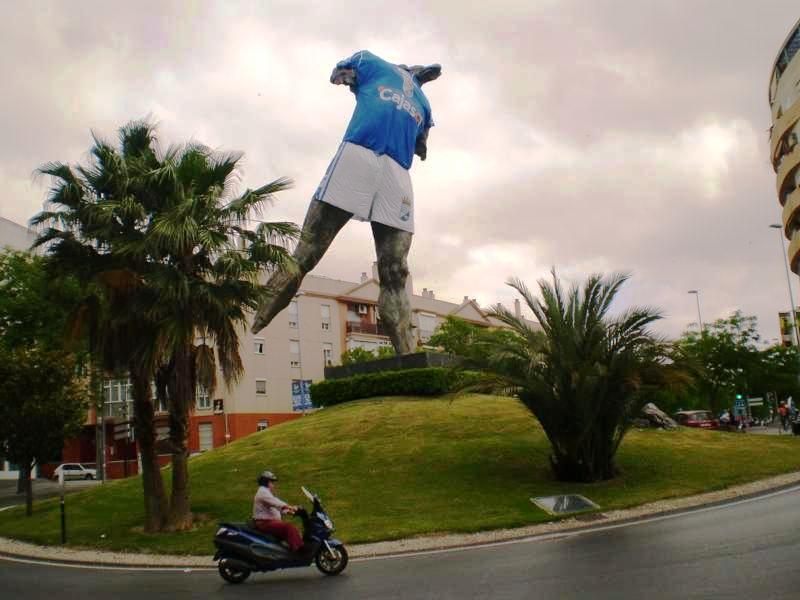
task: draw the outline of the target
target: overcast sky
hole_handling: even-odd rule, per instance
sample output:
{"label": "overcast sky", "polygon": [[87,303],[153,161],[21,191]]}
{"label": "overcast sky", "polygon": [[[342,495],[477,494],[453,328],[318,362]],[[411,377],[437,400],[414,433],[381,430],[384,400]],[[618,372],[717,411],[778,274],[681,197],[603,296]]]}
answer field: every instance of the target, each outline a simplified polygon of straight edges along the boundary
{"label": "overcast sky", "polygon": [[[770,117],[766,89],[775,54],[800,14],[797,0],[534,0],[486,3],[442,2],[269,2],[112,2],[19,2],[0,3],[0,54],[4,61],[0,114],[0,215],[23,224],[42,207],[47,182],[32,180],[33,169],[48,160],[85,161],[92,130],[111,139],[126,120],[151,116],[165,144],[193,139],[222,150],[245,152],[243,186],[255,186],[284,175],[297,182],[267,213],[267,219],[302,221],[310,198],[346,129],[355,101],[347,89],[327,83],[334,62],[365,48],[392,62],[411,64],[442,63],[442,78],[425,86],[436,124],[429,137],[427,161],[412,165],[417,230],[409,259],[416,291],[431,287],[440,299],[458,301],[467,294],[484,306],[514,297],[505,280],[514,275],[533,285],[554,266],[567,280],[580,281],[590,272],[624,270],[633,275],[619,303],[658,305],[666,315],[658,330],[676,336],[698,318],[694,299],[686,290],[699,289],[705,322],[739,309],[757,316],[765,339],[778,337],[777,311],[789,308],[786,280],[776,231],[767,227],[781,218],[767,146]],[[350,222],[313,273],[353,281],[375,260],[368,223]]]}

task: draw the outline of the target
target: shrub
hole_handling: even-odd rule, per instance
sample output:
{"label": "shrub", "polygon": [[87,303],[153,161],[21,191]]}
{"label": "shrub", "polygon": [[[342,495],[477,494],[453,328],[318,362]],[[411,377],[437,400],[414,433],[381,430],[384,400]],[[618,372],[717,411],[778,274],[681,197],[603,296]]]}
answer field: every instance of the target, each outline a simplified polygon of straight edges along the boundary
{"label": "shrub", "polygon": [[380,359],[392,357],[396,354],[393,348],[389,346],[381,346],[375,352],[359,347],[353,348],[341,354],[341,365],[348,365],[372,361]]}
{"label": "shrub", "polygon": [[379,372],[323,381],[312,384],[311,389],[312,404],[317,407],[329,406],[353,400],[381,396],[400,395],[431,396],[440,395],[462,387],[465,381],[475,377],[473,373],[438,367]]}

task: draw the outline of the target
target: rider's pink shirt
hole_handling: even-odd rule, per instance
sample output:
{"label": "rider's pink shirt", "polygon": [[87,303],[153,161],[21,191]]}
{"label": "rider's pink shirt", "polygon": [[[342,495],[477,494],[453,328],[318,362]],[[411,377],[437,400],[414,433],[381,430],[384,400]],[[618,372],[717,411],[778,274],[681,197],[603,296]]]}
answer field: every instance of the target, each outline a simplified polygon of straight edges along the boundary
{"label": "rider's pink shirt", "polygon": [[267,487],[260,486],[254,498],[253,511],[253,520],[281,520],[282,516],[280,509],[288,504],[275,496]]}

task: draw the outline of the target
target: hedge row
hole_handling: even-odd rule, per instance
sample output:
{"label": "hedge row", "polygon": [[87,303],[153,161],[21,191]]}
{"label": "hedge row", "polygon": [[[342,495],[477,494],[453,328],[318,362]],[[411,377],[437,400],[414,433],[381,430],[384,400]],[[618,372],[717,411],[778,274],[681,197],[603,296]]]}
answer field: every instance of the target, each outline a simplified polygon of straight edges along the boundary
{"label": "hedge row", "polygon": [[312,402],[316,407],[329,406],[353,400],[379,396],[407,395],[424,396],[444,394],[463,386],[465,379],[474,379],[477,375],[439,367],[388,371],[358,375],[351,377],[321,381],[313,384],[310,389]]}

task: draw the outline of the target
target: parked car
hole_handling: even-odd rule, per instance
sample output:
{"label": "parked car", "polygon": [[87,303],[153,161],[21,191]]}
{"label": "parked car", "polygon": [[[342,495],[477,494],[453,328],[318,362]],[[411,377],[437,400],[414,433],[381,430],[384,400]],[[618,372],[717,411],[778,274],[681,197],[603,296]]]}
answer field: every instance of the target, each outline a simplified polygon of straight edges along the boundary
{"label": "parked car", "polygon": [[90,468],[78,463],[65,463],[58,466],[54,471],[53,478],[57,480],[63,471],[65,480],[72,479],[80,479],[91,480],[96,478],[97,474],[96,469]]}
{"label": "parked car", "polygon": [[673,419],[679,424],[684,426],[709,429],[719,429],[719,422],[710,411],[698,410],[694,411],[679,411],[673,415]]}

